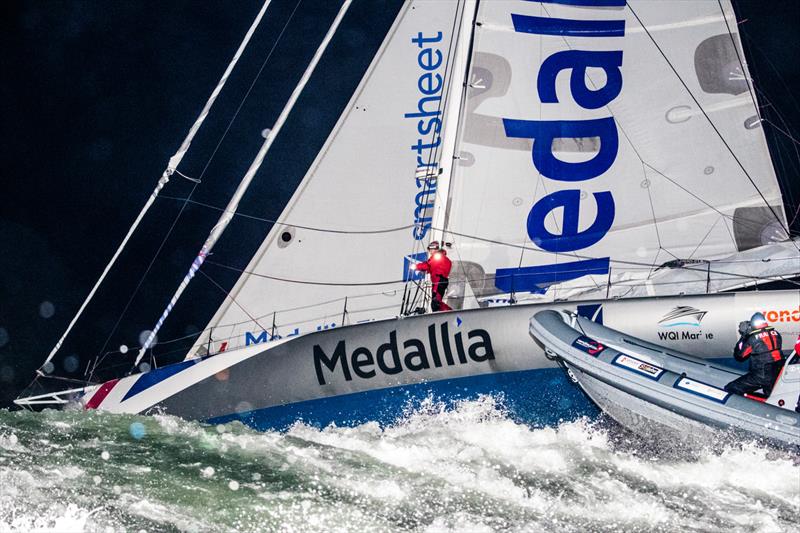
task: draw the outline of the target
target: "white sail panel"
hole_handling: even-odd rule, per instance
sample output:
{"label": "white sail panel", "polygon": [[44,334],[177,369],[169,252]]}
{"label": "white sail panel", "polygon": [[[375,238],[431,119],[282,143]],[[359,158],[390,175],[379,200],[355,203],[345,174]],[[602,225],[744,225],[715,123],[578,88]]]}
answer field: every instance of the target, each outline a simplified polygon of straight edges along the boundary
{"label": "white sail panel", "polygon": [[416,178],[428,169],[437,169],[447,91],[450,87],[450,61],[462,13],[461,3],[419,0],[405,4],[355,93],[318,156],[275,225],[202,336],[198,340],[190,355],[214,352],[252,343],[399,314],[410,263],[407,257],[423,248],[430,231],[434,191],[425,190],[425,181]]}
{"label": "white sail panel", "polygon": [[599,280],[611,273],[654,271],[655,267],[672,260],[720,258],[786,238],[782,200],[766,144],[729,2],[678,0],[668,2],[608,0],[556,0],[533,2],[523,0],[482,2],[475,33],[469,85],[456,154],[459,160],[451,182],[447,227],[454,242],[461,276],[473,280],[472,291],[478,296],[512,292],[538,292],[551,283],[566,282],[588,274]]}

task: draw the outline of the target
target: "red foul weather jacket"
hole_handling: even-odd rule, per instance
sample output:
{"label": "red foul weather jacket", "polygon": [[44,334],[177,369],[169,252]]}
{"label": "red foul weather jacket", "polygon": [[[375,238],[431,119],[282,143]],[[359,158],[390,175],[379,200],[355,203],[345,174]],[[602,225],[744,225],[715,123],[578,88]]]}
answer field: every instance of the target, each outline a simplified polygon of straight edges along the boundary
{"label": "red foul weather jacket", "polygon": [[448,258],[445,251],[436,251],[427,261],[421,262],[416,264],[416,270],[421,271],[426,271],[430,273],[432,283],[437,284],[440,282],[442,277],[448,278],[451,270],[452,264],[451,260]]}

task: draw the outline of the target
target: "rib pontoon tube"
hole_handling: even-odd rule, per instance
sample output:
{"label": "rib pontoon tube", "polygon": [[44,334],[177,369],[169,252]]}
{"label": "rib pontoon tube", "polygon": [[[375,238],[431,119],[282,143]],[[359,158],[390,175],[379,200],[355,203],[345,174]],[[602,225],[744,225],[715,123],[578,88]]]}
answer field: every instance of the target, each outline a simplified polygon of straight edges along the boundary
{"label": "rib pontoon tube", "polygon": [[800,415],[790,410],[726,392],[722,387],[744,372],[710,363],[704,360],[658,346],[569,313],[547,310],[536,313],[530,320],[529,333],[549,357],[562,360],[572,377],[596,404],[619,423],[638,434],[650,434],[654,428],[666,429],[682,440],[694,443],[713,440],[722,431],[732,431],[748,438],[755,437],[783,447],[800,446]]}

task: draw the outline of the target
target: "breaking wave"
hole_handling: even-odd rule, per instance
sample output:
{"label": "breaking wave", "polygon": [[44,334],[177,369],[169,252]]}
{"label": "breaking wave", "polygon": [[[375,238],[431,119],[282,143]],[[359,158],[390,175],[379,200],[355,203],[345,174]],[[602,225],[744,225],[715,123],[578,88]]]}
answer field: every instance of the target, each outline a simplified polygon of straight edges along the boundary
{"label": "breaking wave", "polygon": [[389,428],[374,424],[320,429],[298,423],[285,432],[256,433],[237,423],[209,426],[165,416],[139,417],[92,412],[0,412],[0,531],[424,531],[774,531],[793,530],[800,521],[800,468],[796,458],[748,443],[688,453],[665,442],[639,440],[608,422],[580,420],[549,428],[534,428],[515,422],[494,398],[459,402],[453,410],[429,401]]}

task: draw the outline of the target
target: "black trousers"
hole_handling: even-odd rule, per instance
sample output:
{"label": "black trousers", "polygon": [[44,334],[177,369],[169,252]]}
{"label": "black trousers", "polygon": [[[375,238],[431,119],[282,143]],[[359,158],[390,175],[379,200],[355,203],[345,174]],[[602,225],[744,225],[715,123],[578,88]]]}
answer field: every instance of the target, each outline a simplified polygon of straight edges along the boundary
{"label": "black trousers", "polygon": [[728,392],[741,395],[762,389],[765,395],[769,396],[777,378],[783,365],[783,361],[779,361],[764,365],[764,366],[756,369],[752,369],[746,374],[727,384],[724,388]]}

